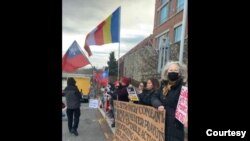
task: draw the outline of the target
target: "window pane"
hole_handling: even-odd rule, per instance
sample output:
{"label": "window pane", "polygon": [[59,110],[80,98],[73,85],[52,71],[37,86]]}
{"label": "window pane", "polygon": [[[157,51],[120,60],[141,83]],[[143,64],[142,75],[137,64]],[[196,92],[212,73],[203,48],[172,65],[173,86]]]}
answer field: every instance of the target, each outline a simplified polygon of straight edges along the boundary
{"label": "window pane", "polygon": [[178,0],[177,3],[177,12],[178,12],[184,8],[184,0]]}
{"label": "window pane", "polygon": [[166,33],[161,36],[157,38],[158,45],[158,49],[160,49],[160,40],[163,40],[163,38],[168,38],[168,32]]}
{"label": "window pane", "polygon": [[160,12],[160,24],[161,24],[167,20],[168,16],[168,4],[163,7],[162,8]]}
{"label": "window pane", "polygon": [[166,33],[161,36],[157,38],[159,53],[158,64],[158,68],[160,72],[166,63],[167,61],[166,45],[167,47],[166,40],[164,43],[163,38],[167,39],[168,37],[168,33]]}
{"label": "window pane", "polygon": [[177,42],[181,40],[181,34],[182,26],[181,25],[175,28],[175,42]]}

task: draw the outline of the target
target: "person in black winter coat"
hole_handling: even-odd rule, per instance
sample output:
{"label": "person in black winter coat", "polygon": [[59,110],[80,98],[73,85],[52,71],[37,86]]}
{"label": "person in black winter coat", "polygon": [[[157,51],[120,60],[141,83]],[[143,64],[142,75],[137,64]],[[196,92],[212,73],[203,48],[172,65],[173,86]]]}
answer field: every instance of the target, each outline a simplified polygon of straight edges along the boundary
{"label": "person in black winter coat", "polygon": [[175,114],[181,90],[181,89],[183,85],[184,76],[186,73],[184,69],[184,66],[179,64],[178,62],[171,62],[165,66],[163,71],[162,72],[162,79],[160,88],[155,94],[152,98],[151,101],[152,105],[160,111],[166,110],[165,131],[165,141],[184,141],[184,126],[179,120],[175,118]]}
{"label": "person in black winter coat", "polygon": [[128,94],[127,90],[127,86],[128,87],[130,83],[130,79],[126,77],[122,77],[120,81],[120,82],[117,92],[118,101],[122,101],[129,102]]}
{"label": "person in black winter coat", "polygon": [[[80,106],[81,94],[76,85],[76,80],[75,82],[74,78],[68,78],[67,82],[67,86],[64,90],[66,98],[67,105],[67,109],[66,111],[68,119],[68,127],[69,131],[77,136],[78,134],[77,130],[79,122],[80,114]],[[73,121],[74,118],[74,123]]]}
{"label": "person in black winter coat", "polygon": [[152,106],[151,101],[151,99],[156,90],[159,88],[159,82],[158,80],[154,78],[149,78],[151,79],[148,79],[146,86],[145,90],[144,88],[141,94],[138,94],[139,101],[138,103],[143,105]]}

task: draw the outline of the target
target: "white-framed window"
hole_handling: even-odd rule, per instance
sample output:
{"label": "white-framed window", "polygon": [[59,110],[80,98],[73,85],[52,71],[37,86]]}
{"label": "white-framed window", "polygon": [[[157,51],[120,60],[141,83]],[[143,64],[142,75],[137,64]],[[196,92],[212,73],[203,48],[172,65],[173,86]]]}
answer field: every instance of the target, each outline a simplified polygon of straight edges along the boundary
{"label": "white-framed window", "polygon": [[160,24],[165,23],[163,22],[167,21],[168,17],[168,10],[169,12],[168,4],[167,0],[162,0],[161,3],[162,1],[161,5],[160,14]]}
{"label": "white-framed window", "polygon": [[182,11],[180,10],[184,9],[184,0],[177,0],[177,7],[176,5],[177,12]]}
{"label": "white-framed window", "polygon": [[181,39],[182,25],[177,26],[174,30],[174,41],[175,43],[181,40]]}
{"label": "white-framed window", "polygon": [[156,39],[157,43],[158,51],[159,58],[158,56],[158,70],[159,74],[169,59],[169,45],[170,47],[169,41],[169,37],[168,32],[167,32],[163,34]]}

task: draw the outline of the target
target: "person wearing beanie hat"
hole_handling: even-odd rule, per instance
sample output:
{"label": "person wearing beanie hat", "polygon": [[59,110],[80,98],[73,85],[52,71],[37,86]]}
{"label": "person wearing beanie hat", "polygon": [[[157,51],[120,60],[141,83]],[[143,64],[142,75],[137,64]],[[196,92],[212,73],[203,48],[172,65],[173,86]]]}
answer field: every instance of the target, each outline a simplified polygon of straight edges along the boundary
{"label": "person wearing beanie hat", "polygon": [[128,86],[130,83],[130,79],[126,77],[122,77],[121,80],[122,85],[124,86]]}
{"label": "person wearing beanie hat", "polygon": [[128,87],[130,83],[130,79],[126,77],[122,77],[120,80],[120,86],[119,86],[117,94],[118,94],[118,100],[120,101],[124,101],[129,102],[128,94],[127,90],[127,86]]}

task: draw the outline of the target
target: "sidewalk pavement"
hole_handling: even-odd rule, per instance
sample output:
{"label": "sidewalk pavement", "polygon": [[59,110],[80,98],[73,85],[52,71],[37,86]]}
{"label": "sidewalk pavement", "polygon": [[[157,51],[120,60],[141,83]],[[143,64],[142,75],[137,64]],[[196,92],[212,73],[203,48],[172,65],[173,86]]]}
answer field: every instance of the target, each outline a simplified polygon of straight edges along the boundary
{"label": "sidewalk pavement", "polygon": [[88,103],[84,103],[81,107],[81,113],[78,130],[79,135],[77,136],[76,136],[73,134],[69,133],[67,123],[67,119],[63,118],[62,121],[62,141],[112,141],[113,137],[113,133],[110,129],[107,124],[109,124],[104,119],[100,111],[101,110],[90,108],[88,107]]}
{"label": "sidewalk pavement", "polygon": [[112,121],[106,114],[103,110],[104,109],[98,108],[104,118],[107,122],[109,127],[114,135],[115,133],[115,127],[111,127]]}

